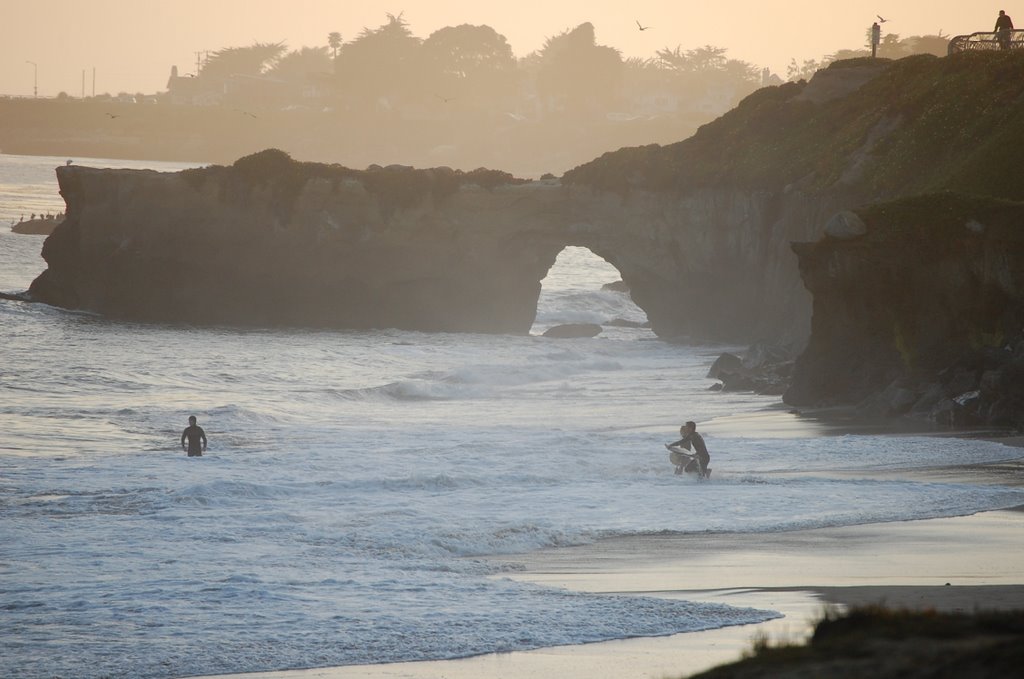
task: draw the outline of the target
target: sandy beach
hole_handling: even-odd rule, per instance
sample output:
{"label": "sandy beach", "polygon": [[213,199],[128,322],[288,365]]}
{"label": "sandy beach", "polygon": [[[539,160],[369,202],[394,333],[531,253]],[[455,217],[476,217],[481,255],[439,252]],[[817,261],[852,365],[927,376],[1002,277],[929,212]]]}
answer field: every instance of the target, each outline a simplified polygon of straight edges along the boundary
{"label": "sandy beach", "polygon": [[526,568],[510,577],[577,590],[675,598],[777,610],[783,617],[761,624],[674,635],[483,656],[457,660],[340,667],[226,676],[273,679],[349,679],[357,677],[405,679],[490,677],[496,679],[567,678],[682,677],[740,658],[756,638],[765,636],[774,641],[798,641],[804,639],[828,605],[882,604],[896,608],[960,611],[1024,609],[1024,546],[1019,539],[1024,529],[1024,510],[1006,510],[954,518],[793,532],[771,543],[752,535],[658,536],[611,540],[591,545],[538,552],[509,559]]}
{"label": "sandy beach", "polygon": [[[894,608],[963,611],[1024,609],[1024,507],[967,516],[789,532],[766,541],[763,535],[727,534],[658,535],[613,539],[582,546],[546,550],[499,559],[521,567],[506,577],[579,591],[663,597],[775,610],[783,616],[765,623],[652,638],[642,638],[481,656],[456,660],[353,666],[222,676],[273,679],[349,679],[360,677],[383,679],[471,678],[516,679],[559,677],[586,679],[682,677],[740,658],[758,637],[777,641],[802,641],[827,608],[879,604]],[[1008,439],[1007,463],[927,470],[924,475],[947,481],[958,478],[1020,486],[1024,472],[1019,439]]]}

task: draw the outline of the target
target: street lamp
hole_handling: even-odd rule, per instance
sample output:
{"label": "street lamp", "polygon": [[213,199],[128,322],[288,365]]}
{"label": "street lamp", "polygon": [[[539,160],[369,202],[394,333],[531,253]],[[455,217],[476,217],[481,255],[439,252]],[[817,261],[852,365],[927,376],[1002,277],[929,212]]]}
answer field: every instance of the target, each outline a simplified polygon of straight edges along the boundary
{"label": "street lamp", "polygon": [[38,81],[37,77],[38,71],[38,67],[35,62],[26,60],[26,63],[33,65],[34,69],[34,93],[33,95],[35,99],[38,94],[38,90],[37,85]]}

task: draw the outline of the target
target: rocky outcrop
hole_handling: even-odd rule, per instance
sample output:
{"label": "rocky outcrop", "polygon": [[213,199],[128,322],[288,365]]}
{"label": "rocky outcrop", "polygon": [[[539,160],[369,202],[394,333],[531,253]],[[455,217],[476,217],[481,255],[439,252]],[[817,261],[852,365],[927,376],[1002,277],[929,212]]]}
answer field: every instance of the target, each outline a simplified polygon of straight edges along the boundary
{"label": "rocky outcrop", "polygon": [[575,324],[561,324],[548,329],[543,334],[544,337],[558,338],[591,338],[596,336],[602,332],[602,326],[598,324],[581,323]]}
{"label": "rocky outcrop", "polygon": [[794,244],[802,277],[813,298],[812,332],[806,349],[797,361],[792,385],[785,395],[785,402],[798,406],[853,405],[866,415],[911,415],[950,425],[988,424],[1024,427],[1024,203],[947,194],[918,197],[859,210],[866,231],[858,237],[826,237],[818,242]]}
{"label": "rocky outcrop", "polygon": [[747,350],[742,358],[732,353],[727,352],[720,355],[710,368],[707,377],[721,381],[721,383],[713,386],[713,390],[738,391],[751,391],[762,394],[782,395],[789,386],[794,366],[795,351],[784,347],[770,345],[763,343],[756,343]]}
{"label": "rocky outcrop", "polygon": [[63,217],[44,217],[20,221],[11,226],[11,231],[15,233],[29,235],[48,235],[63,221]]}

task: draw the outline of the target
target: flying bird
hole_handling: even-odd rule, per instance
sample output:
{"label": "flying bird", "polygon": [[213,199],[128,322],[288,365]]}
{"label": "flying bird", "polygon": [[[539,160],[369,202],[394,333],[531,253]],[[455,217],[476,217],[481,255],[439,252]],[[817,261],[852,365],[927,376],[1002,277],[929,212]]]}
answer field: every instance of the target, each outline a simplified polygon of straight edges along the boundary
{"label": "flying bird", "polygon": [[640,31],[644,31],[649,29],[651,27],[649,26],[642,26],[638,20],[636,20],[636,23]]}
{"label": "flying bird", "polygon": [[256,119],[257,117],[256,115],[251,113],[252,112],[244,111],[239,109],[235,109],[235,111]]}
{"label": "flying bird", "polygon": [[442,97],[441,95],[435,94],[435,97],[442,100],[444,103],[448,103],[454,100],[454,98],[452,97]]}
{"label": "flying bird", "polygon": [[114,114],[107,112],[106,111],[106,115],[110,117],[112,119],[120,117],[120,115],[118,114]]}
{"label": "flying bird", "polygon": [[888,20],[884,18],[879,15],[876,15],[880,23],[884,23],[888,21]]}

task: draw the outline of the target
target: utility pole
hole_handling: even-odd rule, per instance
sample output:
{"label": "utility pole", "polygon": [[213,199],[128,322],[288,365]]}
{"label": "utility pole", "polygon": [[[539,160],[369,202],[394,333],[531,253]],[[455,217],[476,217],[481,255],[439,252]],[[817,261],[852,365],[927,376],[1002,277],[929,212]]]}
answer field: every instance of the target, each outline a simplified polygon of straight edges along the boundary
{"label": "utility pole", "polygon": [[197,78],[200,74],[204,62],[208,59],[210,50],[200,50],[195,52],[196,60],[195,75]]}
{"label": "utility pole", "polygon": [[38,80],[37,76],[38,72],[38,68],[36,62],[26,60],[26,63],[33,65],[34,69],[34,82],[33,95],[36,99],[38,95],[38,88],[37,86]]}

